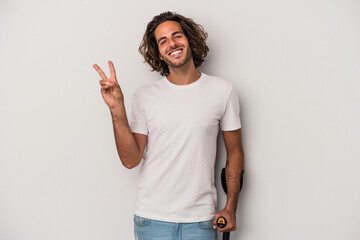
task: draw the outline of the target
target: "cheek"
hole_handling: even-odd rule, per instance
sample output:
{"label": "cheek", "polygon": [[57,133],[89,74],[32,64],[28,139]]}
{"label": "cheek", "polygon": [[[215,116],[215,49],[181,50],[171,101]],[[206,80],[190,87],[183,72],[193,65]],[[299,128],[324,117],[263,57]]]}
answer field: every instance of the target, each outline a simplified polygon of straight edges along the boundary
{"label": "cheek", "polygon": [[158,48],[159,53],[159,57],[162,61],[163,59],[162,55],[165,55],[165,52],[163,48]]}

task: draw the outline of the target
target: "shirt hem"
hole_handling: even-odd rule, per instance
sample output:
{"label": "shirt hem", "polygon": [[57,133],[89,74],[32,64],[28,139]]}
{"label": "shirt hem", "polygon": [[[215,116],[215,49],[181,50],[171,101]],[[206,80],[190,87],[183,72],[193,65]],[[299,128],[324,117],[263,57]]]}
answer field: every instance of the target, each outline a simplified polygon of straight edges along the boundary
{"label": "shirt hem", "polygon": [[131,132],[133,133],[137,133],[145,135],[148,135],[148,131],[143,129],[137,129],[135,128],[131,129],[130,127]]}
{"label": "shirt hem", "polygon": [[158,216],[144,214],[136,212],[134,214],[137,216],[154,220],[161,221],[169,222],[182,223],[186,223],[199,222],[213,220],[216,214],[213,214],[201,217],[185,218],[177,218]]}
{"label": "shirt hem", "polygon": [[241,129],[241,125],[236,126],[238,127],[223,128],[220,129],[223,131],[232,131],[236,130]]}

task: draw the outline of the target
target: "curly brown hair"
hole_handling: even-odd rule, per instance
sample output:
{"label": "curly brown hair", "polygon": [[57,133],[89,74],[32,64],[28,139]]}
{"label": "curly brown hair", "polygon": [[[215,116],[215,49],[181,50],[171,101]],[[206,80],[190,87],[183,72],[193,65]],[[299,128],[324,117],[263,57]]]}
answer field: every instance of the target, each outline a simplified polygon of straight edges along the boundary
{"label": "curly brown hair", "polygon": [[165,12],[154,17],[153,20],[148,23],[143,39],[138,49],[140,53],[144,58],[147,63],[152,67],[152,71],[160,72],[161,75],[166,76],[169,74],[169,70],[168,66],[164,61],[159,58],[159,52],[154,33],[156,28],[162,23],[166,21],[175,21],[179,23],[185,35],[188,39],[194,62],[196,68],[200,66],[204,60],[209,50],[208,46],[206,44],[207,34],[201,25],[195,23],[191,18],[187,18],[179,14],[171,12]]}

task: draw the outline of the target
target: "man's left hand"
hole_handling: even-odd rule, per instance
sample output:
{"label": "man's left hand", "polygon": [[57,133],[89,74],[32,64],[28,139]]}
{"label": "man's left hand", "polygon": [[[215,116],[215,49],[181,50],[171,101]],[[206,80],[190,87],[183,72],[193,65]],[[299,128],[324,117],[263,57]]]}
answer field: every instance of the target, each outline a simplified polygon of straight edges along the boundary
{"label": "man's left hand", "polygon": [[[215,218],[213,221],[213,227],[214,229],[218,229],[221,232],[226,232],[235,231],[236,229],[236,215],[234,211],[227,210],[226,208],[216,214]],[[219,228],[216,223],[217,219],[221,216],[225,218],[227,222],[226,227],[222,228]]]}

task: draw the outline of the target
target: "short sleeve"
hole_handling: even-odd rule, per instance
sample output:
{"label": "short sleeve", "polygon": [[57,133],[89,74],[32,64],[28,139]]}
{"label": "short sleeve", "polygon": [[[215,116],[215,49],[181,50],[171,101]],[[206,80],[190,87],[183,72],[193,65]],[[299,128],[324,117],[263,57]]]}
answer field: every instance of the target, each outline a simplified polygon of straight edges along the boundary
{"label": "short sleeve", "polygon": [[223,114],[220,120],[220,127],[222,131],[230,131],[235,130],[241,128],[240,113],[240,107],[239,100],[238,96],[234,87],[232,85],[232,88],[228,97],[225,109]]}
{"label": "short sleeve", "polygon": [[144,112],[144,110],[142,109],[140,100],[135,91],[132,96],[131,110],[130,127],[131,131],[135,133],[139,133],[143,134],[148,135],[148,129],[146,120]]}

